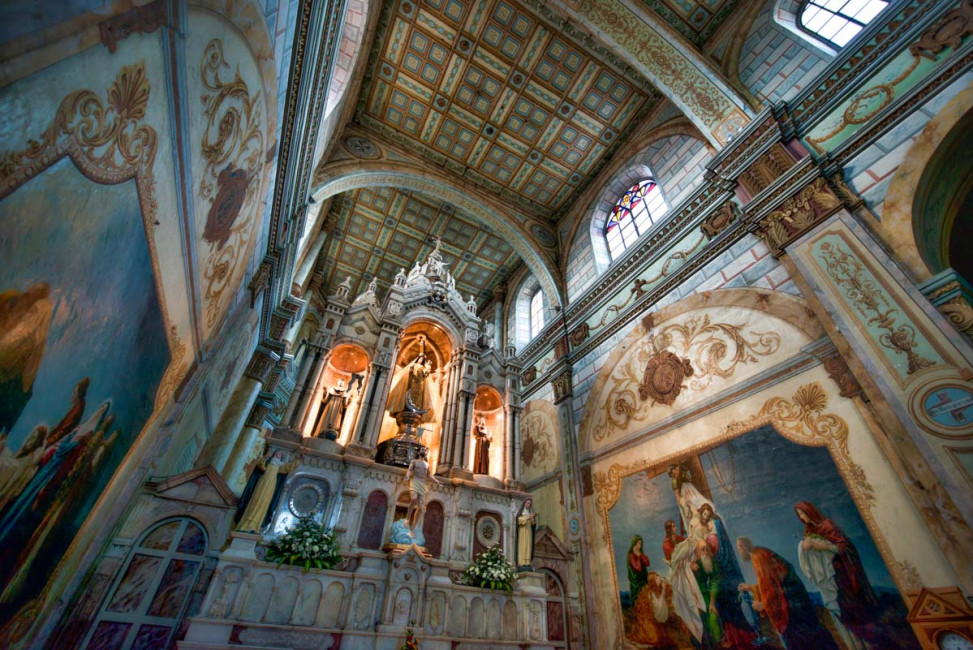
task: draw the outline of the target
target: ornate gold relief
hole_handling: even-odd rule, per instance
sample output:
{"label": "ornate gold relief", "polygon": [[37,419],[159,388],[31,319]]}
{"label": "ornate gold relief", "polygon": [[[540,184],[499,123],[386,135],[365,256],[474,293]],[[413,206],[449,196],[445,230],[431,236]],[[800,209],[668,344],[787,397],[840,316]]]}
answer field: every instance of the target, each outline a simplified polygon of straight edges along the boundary
{"label": "ornate gold relief", "polygon": [[208,92],[201,97],[206,121],[200,145],[205,165],[199,187],[200,196],[211,201],[202,235],[209,247],[209,261],[204,271],[207,326],[213,327],[224,310],[224,292],[239,275],[241,265],[246,264],[253,239],[252,224],[260,206],[261,172],[265,154],[262,113],[263,101],[259,92],[251,94],[238,69],[231,80],[223,80],[223,72],[230,68],[224,57],[222,40],[212,39],[205,49],[200,68],[201,82]]}
{"label": "ornate gold relief", "polygon": [[968,0],[964,0],[959,7],[946,13],[929,28],[925,31],[917,42],[909,47],[909,52],[915,56],[921,56],[934,61],[937,54],[947,47],[954,49],[959,48],[964,38],[973,32],[973,3]]}
{"label": "ornate gold relief", "polygon": [[837,246],[825,241],[820,247],[821,257],[828,275],[837,286],[844,290],[847,298],[868,322],[884,332],[878,338],[879,343],[886,348],[900,354],[906,354],[908,362],[908,374],[910,375],[923,368],[935,365],[935,362],[920,355],[915,350],[918,346],[915,340],[916,334],[915,328],[909,323],[897,324],[898,309],[894,308],[884,290],[873,282],[864,272],[860,262]]}
{"label": "ornate gold relief", "polygon": [[768,399],[757,413],[747,419],[728,423],[715,438],[663,457],[645,458],[630,464],[612,464],[608,470],[594,473],[595,506],[602,522],[603,538],[608,547],[612,547],[609,513],[620,497],[623,479],[637,472],[666,467],[689,455],[698,454],[763,426],[771,425],[785,438],[801,445],[827,447],[856,504],[865,523],[900,590],[904,592],[919,581],[918,571],[909,562],[896,560],[874,518],[871,509],[875,501],[875,492],[862,467],[852,460],[848,445],[849,428],[847,422],[836,414],[827,412],[829,397],[819,382],[812,382],[799,387],[791,398],[775,397]]}
{"label": "ornate gold relief", "polygon": [[641,399],[663,404],[670,405],[675,401],[682,389],[684,380],[694,375],[694,370],[688,359],[681,358],[666,349],[658,352],[649,359],[646,365],[642,382],[639,387],[638,392]]}
{"label": "ornate gold relief", "polygon": [[[732,376],[740,364],[755,363],[759,357],[772,354],[780,348],[780,335],[773,332],[745,332],[743,325],[712,321],[709,315],[693,316],[683,323],[670,324],[648,334],[616,367],[608,381],[612,382],[600,421],[592,430],[593,440],[600,441],[611,436],[614,431],[625,429],[633,422],[645,421],[655,403],[671,405],[683,387],[683,378],[693,377],[684,387],[693,391],[703,391],[716,377],[725,378]],[[667,351],[679,364],[658,356]],[[677,373],[679,381],[678,389],[675,385]],[[683,361],[689,364],[689,373]]]}
{"label": "ornate gold relief", "polygon": [[962,296],[958,296],[937,306],[937,309],[961,332],[967,336],[973,338],[973,306]]}
{"label": "ornate gold relief", "polygon": [[775,143],[747,169],[739,176],[738,181],[751,196],[755,196],[760,192],[770,186],[774,181],[785,173],[795,165],[795,160],[780,143]]}
{"label": "ornate gold relief", "polygon": [[841,207],[841,203],[828,186],[823,178],[819,177],[759,222],[758,234],[764,239],[775,255],[781,254],[786,244]]}
{"label": "ornate gold relief", "polygon": [[843,397],[852,398],[862,394],[862,390],[857,380],[851,372],[844,360],[837,351],[822,358],[822,363],[829,376],[839,388],[839,394]]}
{"label": "ornate gold relief", "polygon": [[727,202],[705,219],[700,228],[702,233],[710,239],[715,237],[729,226],[737,219],[739,210],[733,202]]}
{"label": "ornate gold relief", "polygon": [[89,89],[73,91],[62,100],[51,123],[38,139],[29,140],[25,149],[0,154],[0,200],[67,155],[85,177],[97,183],[112,185],[131,180],[136,184],[155,285],[164,322],[167,327],[167,339],[171,361],[157,389],[155,403],[156,409],[167,401],[188,369],[188,363],[183,360],[186,348],[177,335],[177,328],[171,323],[153,231],[159,223],[153,168],[158,146],[157,132],[152,126],[143,122],[150,97],[150,83],[143,61],[121,68],[106,92],[106,101]]}

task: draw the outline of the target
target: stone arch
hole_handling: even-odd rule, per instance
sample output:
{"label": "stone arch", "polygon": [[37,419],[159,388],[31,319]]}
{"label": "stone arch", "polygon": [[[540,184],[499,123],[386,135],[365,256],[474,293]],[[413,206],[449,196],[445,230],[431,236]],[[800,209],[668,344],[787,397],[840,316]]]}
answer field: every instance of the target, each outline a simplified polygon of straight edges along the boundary
{"label": "stone arch", "polygon": [[353,80],[353,71],[362,51],[363,39],[369,11],[369,6],[367,0],[347,0],[345,10],[344,21],[341,28],[339,44],[328,85],[328,95],[325,106],[324,119],[327,119],[344,97]]}
{"label": "stone arch", "polygon": [[[610,383],[616,366],[632,358],[635,353],[632,349],[642,341],[650,331],[658,331],[662,325],[686,313],[705,308],[722,307],[732,308],[737,311],[761,312],[777,318],[778,322],[789,323],[803,338],[796,336],[786,348],[781,343],[780,348],[795,353],[804,345],[823,336],[824,332],[805,301],[788,293],[755,288],[723,289],[700,292],[644,316],[641,321],[612,351],[601,366],[589,393],[578,429],[579,453],[583,454],[591,451],[601,444],[609,444],[609,437],[614,429],[619,429],[622,435],[631,435],[632,425],[628,419],[609,427],[603,423],[610,420],[612,414],[605,415],[605,404],[614,404]],[[599,434],[599,429],[604,425],[606,433]],[[644,401],[635,403],[637,408],[641,408]],[[603,436],[604,442],[599,442],[599,436]],[[642,426],[649,426],[643,421]]]}
{"label": "stone arch", "polygon": [[951,100],[931,119],[917,136],[894,175],[886,193],[880,222],[870,221],[871,226],[890,249],[896,259],[901,262],[917,281],[925,281],[941,269],[929,264],[917,238],[914,210],[918,207],[916,202],[924,192],[923,183],[929,181],[927,170],[935,166],[935,161],[942,152],[940,148],[949,133],[963,120],[969,120],[973,106],[973,87],[967,87]]}
{"label": "stone arch", "polygon": [[324,180],[312,194],[319,205],[330,197],[344,192],[371,187],[390,187],[430,194],[446,201],[495,230],[517,253],[539,280],[550,300],[558,305],[562,304],[552,246],[540,240],[537,235],[555,242],[555,237],[548,227],[495,202],[488,194],[477,189],[461,186],[447,176],[430,169],[381,161],[373,162],[357,160],[351,163],[342,162],[322,169],[315,176]]}

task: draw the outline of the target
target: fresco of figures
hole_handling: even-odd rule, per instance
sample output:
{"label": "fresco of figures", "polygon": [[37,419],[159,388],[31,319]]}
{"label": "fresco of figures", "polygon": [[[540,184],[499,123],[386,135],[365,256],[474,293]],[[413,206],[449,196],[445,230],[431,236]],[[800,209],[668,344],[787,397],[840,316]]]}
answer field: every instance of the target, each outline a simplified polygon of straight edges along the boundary
{"label": "fresco of figures", "polygon": [[152,413],[156,393],[170,357],[166,333],[134,182],[99,186],[96,201],[78,202],[93,188],[66,157],[0,202],[0,259],[18,262],[0,265],[0,621],[39,594],[108,481]]}
{"label": "fresco of figures", "polygon": [[624,477],[618,501],[609,512],[614,561],[626,639],[640,646],[652,648],[870,650],[920,647],[905,620],[906,607],[843,480],[826,448],[803,447],[784,439],[767,426],[704,451]]}

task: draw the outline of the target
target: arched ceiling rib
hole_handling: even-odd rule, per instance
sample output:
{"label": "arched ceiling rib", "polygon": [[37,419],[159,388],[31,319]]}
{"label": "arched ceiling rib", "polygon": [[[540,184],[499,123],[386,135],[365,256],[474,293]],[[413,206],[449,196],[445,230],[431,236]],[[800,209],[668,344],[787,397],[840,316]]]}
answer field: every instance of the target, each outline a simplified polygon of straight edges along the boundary
{"label": "arched ceiling rib", "polygon": [[[493,200],[486,194],[471,190],[447,175],[430,168],[388,161],[355,161],[333,163],[320,169],[316,175],[317,186],[313,197],[321,204],[329,197],[365,188],[391,188],[420,194],[428,205],[438,201],[451,205],[466,223],[486,226],[483,233],[495,235],[509,246],[536,276],[552,304],[558,305],[562,303],[555,276],[554,235],[525,216],[520,215]],[[445,231],[430,234],[444,237],[444,242],[459,250],[459,244],[450,242]],[[442,220],[441,227],[448,228],[447,220]],[[508,263],[497,261],[498,266],[507,267]]]}

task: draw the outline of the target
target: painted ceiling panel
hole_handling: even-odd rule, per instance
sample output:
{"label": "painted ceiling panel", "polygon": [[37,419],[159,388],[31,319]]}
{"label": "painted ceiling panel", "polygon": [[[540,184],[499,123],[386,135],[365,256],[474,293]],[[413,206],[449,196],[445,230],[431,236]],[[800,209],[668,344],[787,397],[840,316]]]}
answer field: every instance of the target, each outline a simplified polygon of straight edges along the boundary
{"label": "painted ceiling panel", "polygon": [[426,258],[434,246],[434,237],[442,238],[442,254],[456,280],[457,289],[465,296],[474,295],[480,304],[491,297],[493,285],[509,275],[521,260],[508,244],[475,219],[460,213],[451,205],[438,199],[408,191],[389,188],[368,188],[342,194],[334,201],[332,210],[337,216],[337,225],[326,255],[325,284],[329,291],[349,275],[353,278],[352,295],[363,292],[371,277],[377,277],[382,296],[392,283],[395,275],[402,268],[408,270],[418,261]]}
{"label": "painted ceiling panel", "polygon": [[508,0],[429,0],[419,1],[386,2],[358,109],[359,122],[460,173],[474,181],[536,210],[541,215],[552,216],[583,188],[647,109],[658,100],[658,94],[647,82],[614,69],[574,44],[520,5]]}

